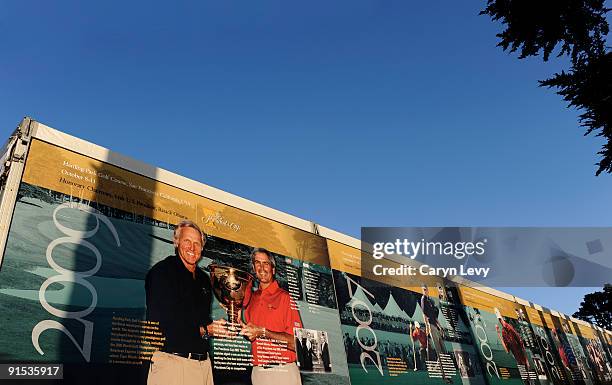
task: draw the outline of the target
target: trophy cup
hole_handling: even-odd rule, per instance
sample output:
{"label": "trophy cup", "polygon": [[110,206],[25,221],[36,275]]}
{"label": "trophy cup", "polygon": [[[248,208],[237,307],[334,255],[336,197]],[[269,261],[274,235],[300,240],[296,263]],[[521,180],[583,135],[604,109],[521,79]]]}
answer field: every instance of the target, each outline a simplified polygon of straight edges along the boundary
{"label": "trophy cup", "polygon": [[209,266],[210,275],[213,291],[216,297],[222,306],[226,311],[228,315],[228,320],[230,327],[239,328],[241,324],[241,316],[240,312],[243,306],[248,305],[244,301],[247,287],[253,278],[251,274],[242,270],[232,267],[213,264]]}

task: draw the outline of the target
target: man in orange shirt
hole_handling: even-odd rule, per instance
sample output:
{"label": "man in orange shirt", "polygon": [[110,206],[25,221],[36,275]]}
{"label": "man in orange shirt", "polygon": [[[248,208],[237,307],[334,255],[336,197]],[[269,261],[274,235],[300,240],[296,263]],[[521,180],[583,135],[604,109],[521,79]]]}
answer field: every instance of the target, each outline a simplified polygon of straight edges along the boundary
{"label": "man in orange shirt", "polygon": [[288,292],[279,287],[278,283],[275,279],[275,259],[268,250],[261,248],[255,248],[251,254],[252,265],[259,283],[258,290],[253,293],[244,314],[247,324],[243,326],[240,334],[245,336],[252,342],[253,368],[251,379],[253,385],[279,384],[296,385],[301,385],[300,373],[296,363],[294,328],[302,328],[302,323],[296,306],[293,302]]}

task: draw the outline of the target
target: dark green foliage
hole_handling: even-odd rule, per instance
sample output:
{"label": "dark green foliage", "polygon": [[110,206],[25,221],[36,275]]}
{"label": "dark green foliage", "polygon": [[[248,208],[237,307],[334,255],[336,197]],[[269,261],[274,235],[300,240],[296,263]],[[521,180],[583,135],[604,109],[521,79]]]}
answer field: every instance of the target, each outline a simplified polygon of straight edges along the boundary
{"label": "dark green foliage", "polygon": [[610,29],[604,17],[607,11],[602,0],[543,0],[537,1],[515,0],[489,0],[485,9],[480,13],[488,15],[495,21],[500,20],[507,28],[497,36],[501,39],[498,45],[505,49],[514,52],[520,49],[520,58],[539,55],[541,50],[545,62],[557,45],[562,44],[558,56],[570,54],[573,62],[581,55],[597,56],[604,53],[604,38]]}
{"label": "dark green foliage", "polygon": [[585,136],[593,132],[597,136],[601,136],[608,140],[597,154],[602,155],[602,159],[599,163],[598,175],[603,171],[612,172],[612,51],[598,57],[594,57],[589,61],[579,62],[573,65],[568,73],[563,72],[556,74],[551,78],[540,82],[541,86],[558,88],[557,93],[563,97],[571,107],[575,107],[584,111],[580,116],[580,124],[586,128]]}
{"label": "dark green foliage", "polygon": [[573,317],[592,323],[608,330],[612,330],[612,310],[611,306],[612,292],[612,285],[606,284],[602,291],[598,291],[585,295],[584,299],[581,303],[579,310],[573,314]]}
{"label": "dark green foliage", "polygon": [[489,16],[495,21],[500,21],[506,29],[497,35],[500,39],[498,46],[511,52],[520,52],[519,58],[542,55],[544,61],[547,61],[556,48],[560,47],[557,56],[569,56],[571,64],[569,71],[558,73],[549,79],[540,81],[540,86],[556,88],[558,94],[562,96],[569,106],[581,110],[580,123],[586,130],[585,135],[592,134],[603,137],[606,141],[598,153],[601,157],[596,175],[605,172],[612,173],[612,57],[605,40],[610,29],[605,17],[609,9],[604,6],[604,0],[553,0],[537,1],[515,0],[488,0],[487,7],[480,13]]}

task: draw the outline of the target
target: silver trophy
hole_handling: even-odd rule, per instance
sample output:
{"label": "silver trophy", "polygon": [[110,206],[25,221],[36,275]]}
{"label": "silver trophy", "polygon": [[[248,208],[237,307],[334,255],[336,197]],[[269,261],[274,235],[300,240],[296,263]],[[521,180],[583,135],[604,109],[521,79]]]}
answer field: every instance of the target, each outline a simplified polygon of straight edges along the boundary
{"label": "silver trophy", "polygon": [[253,279],[252,275],[242,270],[232,267],[213,264],[209,266],[210,275],[213,291],[216,297],[228,314],[228,321],[231,326],[238,327],[241,325],[241,316],[240,312],[243,306],[247,305],[244,301],[245,296],[248,285]]}

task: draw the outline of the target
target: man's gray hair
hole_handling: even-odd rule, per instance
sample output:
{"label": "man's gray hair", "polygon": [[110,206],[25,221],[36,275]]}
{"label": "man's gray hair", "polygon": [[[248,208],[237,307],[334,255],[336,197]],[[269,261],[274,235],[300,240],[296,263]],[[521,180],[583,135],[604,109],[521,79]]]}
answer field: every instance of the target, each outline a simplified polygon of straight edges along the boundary
{"label": "man's gray hair", "polygon": [[189,227],[195,229],[200,234],[202,241],[202,248],[203,248],[206,241],[206,235],[200,228],[196,223],[190,220],[183,220],[177,224],[174,230],[174,241],[175,247],[179,245],[177,243],[180,236],[181,230],[182,228]]}
{"label": "man's gray hair", "polygon": [[254,264],[255,260],[255,256],[257,253],[261,253],[267,256],[269,261],[274,269],[276,265],[274,257],[271,252],[264,248],[254,248],[250,255],[253,268],[254,270],[255,266]]}

